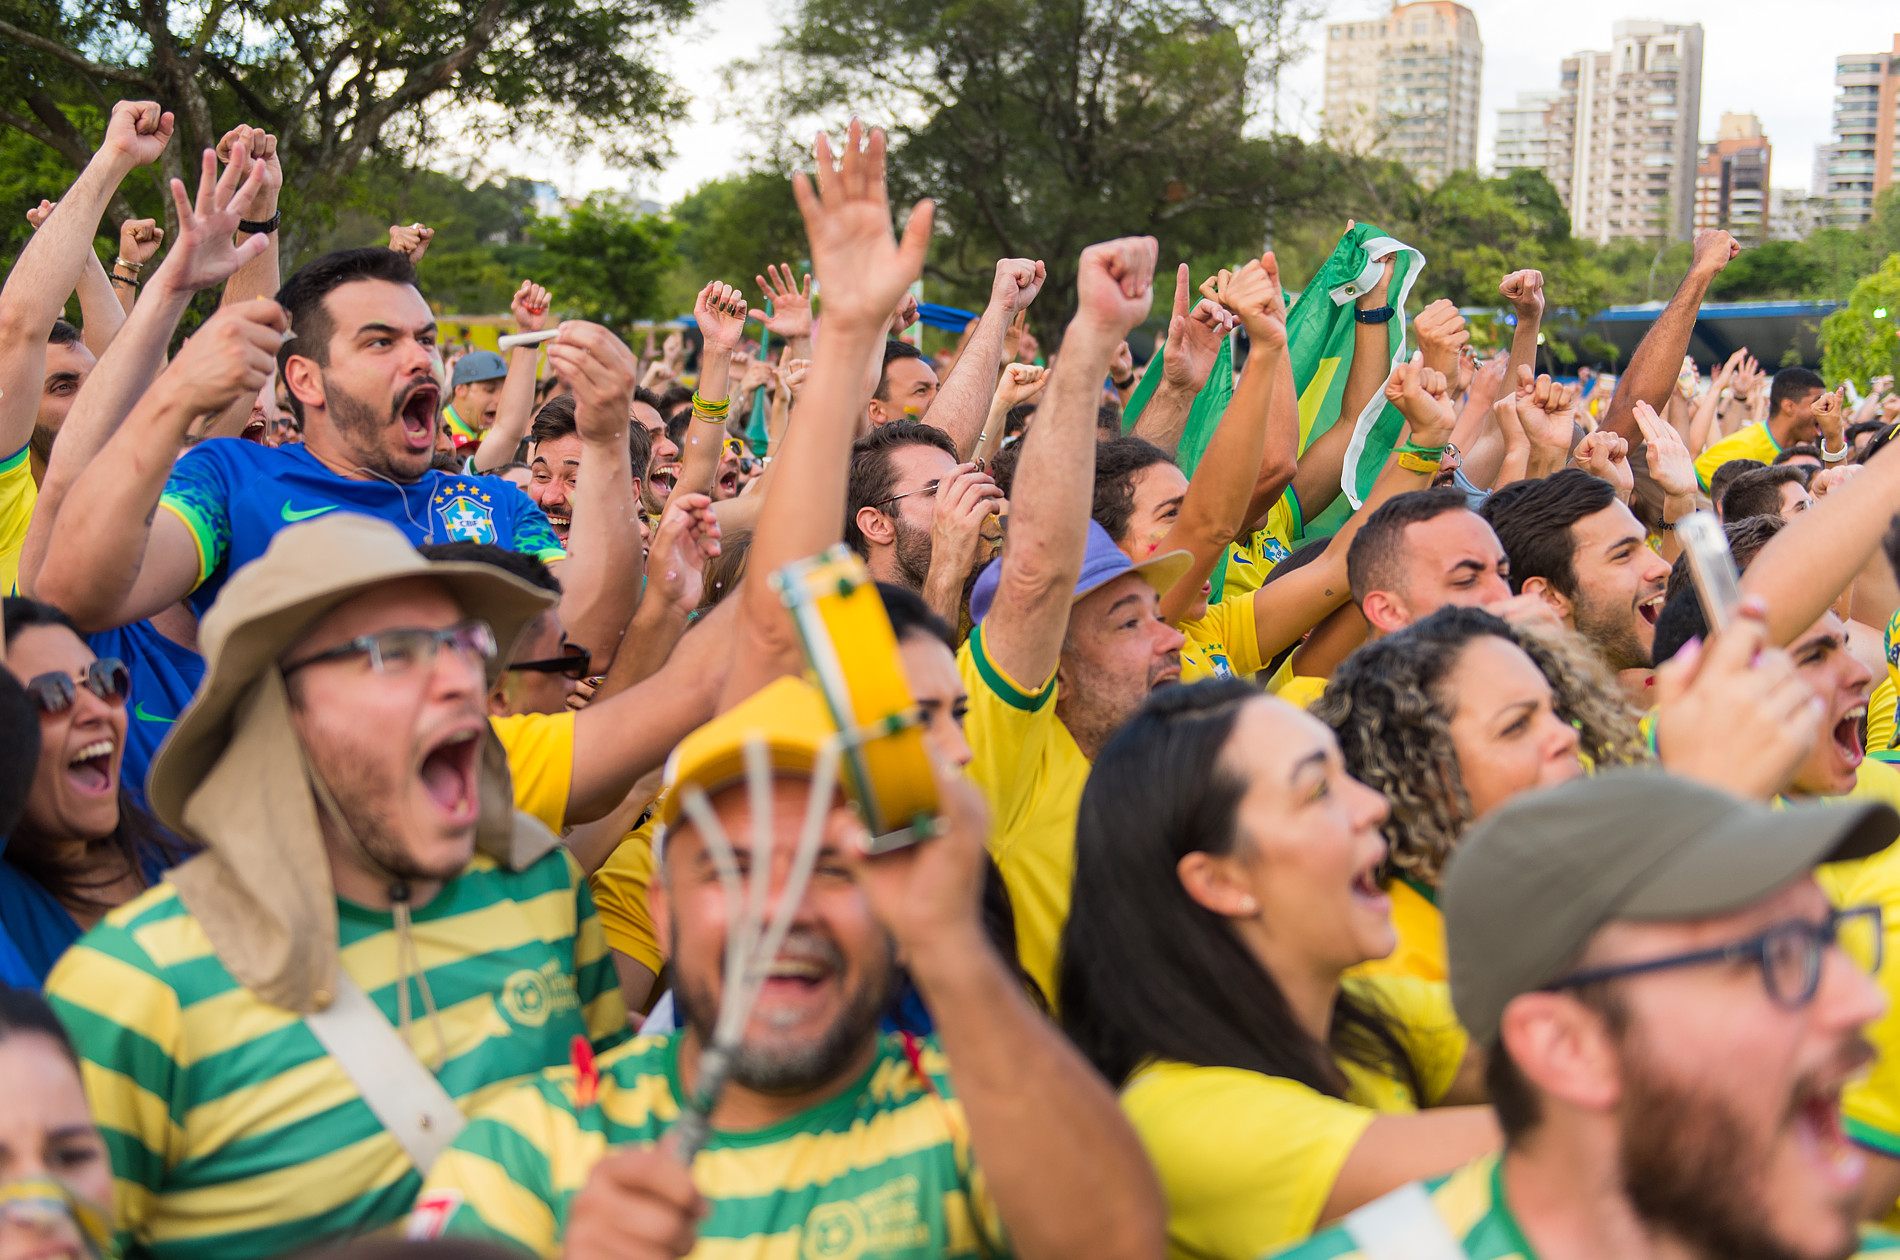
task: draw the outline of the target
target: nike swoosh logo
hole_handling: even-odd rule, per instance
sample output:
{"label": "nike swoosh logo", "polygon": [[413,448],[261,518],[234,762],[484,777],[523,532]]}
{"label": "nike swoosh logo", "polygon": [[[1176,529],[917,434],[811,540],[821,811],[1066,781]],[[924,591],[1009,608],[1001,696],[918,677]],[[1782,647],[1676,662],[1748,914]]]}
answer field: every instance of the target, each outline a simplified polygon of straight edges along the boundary
{"label": "nike swoosh logo", "polygon": [[281,512],[282,519],[287,522],[298,522],[336,509],[334,504],[308,510],[294,510],[287,501],[282,507]]}
{"label": "nike swoosh logo", "polygon": [[166,724],[175,724],[176,718],[149,713],[145,710],[142,703],[135,703],[133,707],[134,716],[140,720]]}

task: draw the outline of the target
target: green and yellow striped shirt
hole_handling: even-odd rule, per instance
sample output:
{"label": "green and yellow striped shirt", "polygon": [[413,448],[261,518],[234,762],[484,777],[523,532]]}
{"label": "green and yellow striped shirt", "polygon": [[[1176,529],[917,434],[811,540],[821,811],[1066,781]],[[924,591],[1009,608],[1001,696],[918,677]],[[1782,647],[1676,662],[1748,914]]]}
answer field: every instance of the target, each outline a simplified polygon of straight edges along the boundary
{"label": "green and yellow striped shirt", "polygon": [[[1470,1260],[1538,1260],[1507,1204],[1502,1185],[1500,1157],[1491,1154],[1445,1176],[1424,1182],[1433,1208]],[[1363,1260],[1364,1254],[1344,1227],[1334,1226],[1274,1255],[1276,1260]],[[1881,1256],[1885,1260],[1900,1260],[1900,1238],[1870,1229],[1864,1233],[1857,1256]]]}
{"label": "green and yellow striped shirt", "polygon": [[[769,1128],[748,1132],[715,1132],[694,1165],[695,1181],[711,1207],[699,1226],[695,1260],[852,1260],[861,1255],[917,1259],[1006,1255],[1002,1226],[969,1149],[965,1117],[947,1076],[947,1062],[931,1040],[917,1043],[927,1083],[913,1069],[899,1036],[889,1035],[863,1077],[838,1096]],[[507,1242],[544,1256],[558,1256],[570,1203],[610,1146],[658,1141],[679,1115],[678,1038],[670,1036],[641,1038],[599,1060],[599,1099],[585,1110],[576,1106],[574,1069],[556,1069],[488,1104],[435,1165],[418,1206],[411,1236],[444,1233]]]}
{"label": "green and yellow striped shirt", "polygon": [[[112,1157],[118,1240],[128,1256],[226,1260],[271,1257],[327,1237],[378,1230],[403,1219],[422,1183],[414,1167],[300,1017],[253,997],[217,958],[204,931],[167,882],[115,911],[64,955],[45,987],[81,1055],[86,1091]],[[571,1037],[584,1033],[603,1050],[627,1038],[626,1014],[584,877],[562,849],[516,873],[482,856],[414,915],[413,934],[448,1045],[439,1080],[467,1111],[543,1069],[569,1060]],[[393,1023],[397,1020],[396,946],[391,917],[339,901],[341,965]],[[427,1063],[439,1049],[412,979],[410,1044]]]}

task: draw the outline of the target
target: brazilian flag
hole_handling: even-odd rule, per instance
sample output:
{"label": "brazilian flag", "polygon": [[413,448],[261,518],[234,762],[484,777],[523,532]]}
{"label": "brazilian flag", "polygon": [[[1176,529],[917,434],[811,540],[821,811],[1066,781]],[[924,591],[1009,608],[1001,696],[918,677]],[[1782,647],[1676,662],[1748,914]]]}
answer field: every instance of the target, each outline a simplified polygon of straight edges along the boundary
{"label": "brazilian flag", "polygon": [[[1398,312],[1386,326],[1390,364],[1397,364],[1405,353],[1405,302],[1425,260],[1419,251],[1391,238],[1374,225],[1361,223],[1346,232],[1325,264],[1293,302],[1288,316],[1289,358],[1299,399],[1300,452],[1337,422],[1355,343],[1355,299],[1380,278],[1385,257],[1397,254],[1390,300]],[[1342,487],[1351,505],[1340,504],[1307,523],[1307,535],[1329,534],[1362,502],[1399,439],[1404,421],[1379,392],[1361,415],[1350,418],[1355,430],[1342,475]],[[1211,376],[1192,406],[1176,460],[1190,477],[1233,393],[1233,377],[1229,348],[1224,345]],[[1161,379],[1165,348],[1146,372],[1128,404],[1124,427],[1130,431]]]}

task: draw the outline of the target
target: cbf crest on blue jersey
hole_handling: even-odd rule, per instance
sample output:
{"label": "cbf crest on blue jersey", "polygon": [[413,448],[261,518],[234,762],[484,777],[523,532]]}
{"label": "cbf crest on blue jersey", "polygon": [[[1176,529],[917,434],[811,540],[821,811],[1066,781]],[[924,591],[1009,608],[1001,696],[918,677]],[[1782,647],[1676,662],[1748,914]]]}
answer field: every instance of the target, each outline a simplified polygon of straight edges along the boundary
{"label": "cbf crest on blue jersey", "polygon": [[493,519],[493,507],[490,492],[459,480],[452,483],[445,481],[432,498],[432,508],[444,526],[449,541],[494,544],[498,538]]}

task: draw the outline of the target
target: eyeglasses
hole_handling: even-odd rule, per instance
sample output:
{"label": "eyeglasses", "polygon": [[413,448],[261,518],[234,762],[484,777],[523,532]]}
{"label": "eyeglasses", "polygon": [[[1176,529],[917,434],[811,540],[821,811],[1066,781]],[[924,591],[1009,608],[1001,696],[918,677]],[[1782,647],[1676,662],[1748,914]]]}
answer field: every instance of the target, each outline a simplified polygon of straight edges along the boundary
{"label": "eyeglasses", "polygon": [[367,656],[372,671],[379,674],[400,674],[418,666],[425,668],[432,665],[440,648],[446,644],[466,658],[485,663],[496,657],[497,645],[492,629],[484,620],[472,619],[443,629],[396,629],[357,637],[345,643],[283,667],[284,676],[319,662],[359,655]]}
{"label": "eyeglasses", "polygon": [[887,504],[896,502],[912,495],[925,493],[934,494],[940,486],[940,480],[933,479],[914,490],[876,501],[872,506],[880,508]]}
{"label": "eyeglasses", "polygon": [[1760,969],[1768,995],[1778,1004],[1793,1009],[1809,1003],[1818,989],[1825,953],[1830,946],[1838,946],[1856,966],[1871,976],[1879,972],[1883,955],[1882,908],[1874,905],[1832,911],[1823,923],[1796,920],[1779,924],[1752,938],[1724,946],[1649,961],[1596,968],[1575,973],[1544,987],[1554,991],[1660,970],[1715,963],[1753,963]]}
{"label": "eyeglasses", "polygon": [[588,676],[591,665],[591,656],[587,649],[565,644],[562,656],[534,660],[514,662],[505,667],[510,673],[514,671],[562,674],[571,679],[578,681]]}
{"label": "eyeglasses", "polygon": [[75,704],[80,684],[106,702],[123,705],[129,691],[129,670],[119,658],[100,658],[89,664],[83,682],[77,682],[67,673],[51,672],[35,677],[23,685],[25,692],[42,713],[51,715],[63,712]]}
{"label": "eyeglasses", "polygon": [[726,438],[723,443],[723,454],[738,458],[742,458],[746,452],[742,440],[735,438]]}

